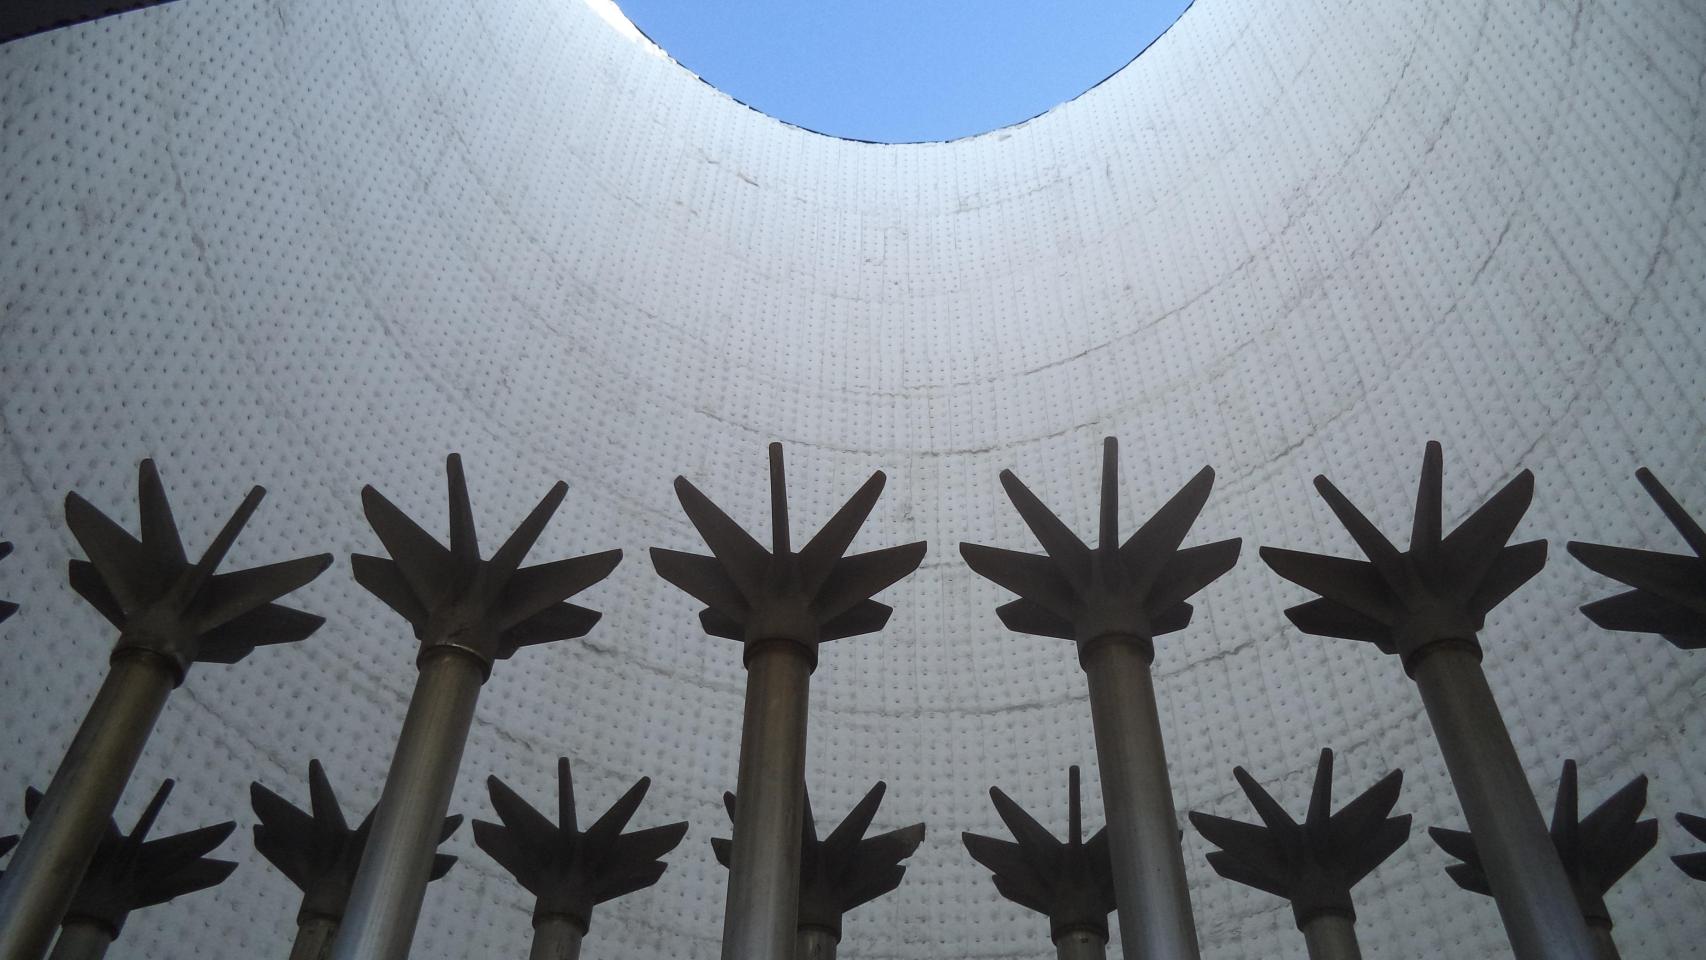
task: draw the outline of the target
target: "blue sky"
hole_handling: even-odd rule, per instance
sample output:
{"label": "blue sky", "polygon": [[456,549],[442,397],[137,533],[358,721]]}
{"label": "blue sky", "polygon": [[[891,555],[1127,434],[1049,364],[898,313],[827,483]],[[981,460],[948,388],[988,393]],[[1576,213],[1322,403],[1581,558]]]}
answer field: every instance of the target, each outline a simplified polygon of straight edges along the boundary
{"label": "blue sky", "polygon": [[1020,122],[1084,92],[1131,60],[1183,12],[1190,0],[827,0],[615,0],[625,14],[673,58],[731,96],[779,119],[835,136],[890,142],[954,139]]}

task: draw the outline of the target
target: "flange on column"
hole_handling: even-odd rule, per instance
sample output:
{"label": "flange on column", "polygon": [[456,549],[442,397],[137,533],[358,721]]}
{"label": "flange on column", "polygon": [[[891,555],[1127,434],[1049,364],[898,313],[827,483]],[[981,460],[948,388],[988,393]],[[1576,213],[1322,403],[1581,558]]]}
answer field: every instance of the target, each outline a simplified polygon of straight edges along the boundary
{"label": "flange on column", "polygon": [[1533,475],[1524,470],[1448,535],[1442,536],[1442,452],[1437,442],[1426,447],[1408,553],[1400,551],[1322,475],[1315,478],[1316,489],[1370,560],[1364,561],[1263,547],[1260,556],[1278,575],[1321,595],[1319,599],[1285,610],[1288,617],[1304,633],[1371,642],[1383,652],[1398,655],[1419,690],[1464,812],[1483,852],[1495,898],[1518,960],[1592,960],[1595,950],[1481,667],[1481,648],[1476,638],[1487,613],[1540,570],[1547,556],[1544,540],[1506,546],[1533,495]]}
{"label": "flange on column", "polygon": [[215,571],[266,493],[256,485],[196,563],[188,561],[154,461],[145,459],[139,466],[140,538],[134,537],[75,493],[66,495],[66,523],[90,559],[70,562],[70,585],[121,631],[110,661],[110,670],[56,772],[0,886],[0,960],[34,960],[44,953],[167,698],[195,662],[237,663],[257,646],[301,641],[322,625],[322,618],[271,602],[311,581],[332,562],[329,554],[215,575]]}
{"label": "flange on column", "polygon": [[534,932],[530,960],[576,960],[595,905],[656,884],[667,867],[660,859],[678,845],[690,826],[685,821],[626,833],[622,832],[644,798],[651,781],[644,776],[583,832],[578,827],[569,759],[558,758],[558,821],[555,825],[494,776],[487,779],[492,805],[503,824],[474,821],[475,843],[536,897],[532,921]]}
{"label": "flange on column", "polygon": [[1099,830],[1086,841],[1083,831],[1079,767],[1069,768],[1069,834],[1063,844],[996,786],[989,792],[997,811],[1015,838],[1014,842],[967,832],[961,838],[972,857],[992,872],[997,892],[1012,902],[1047,916],[1058,960],[1101,960],[1110,934],[1106,916],[1117,907],[1108,830]]}
{"label": "flange on column", "polygon": [[[1657,819],[1639,820],[1647,798],[1647,778],[1642,775],[1624,786],[1583,819],[1578,814],[1577,766],[1574,760],[1566,760],[1558,787],[1550,835],[1568,876],[1580,911],[1594,937],[1600,960],[1618,960],[1619,954],[1611,935],[1612,921],[1603,898],[1610,888],[1656,845],[1658,837]],[[1493,895],[1473,836],[1468,832],[1430,827],[1429,834],[1446,853],[1462,861],[1447,868],[1448,875],[1464,890],[1488,896]]]}
{"label": "flange on column", "polygon": [[1223,877],[1290,900],[1298,928],[1304,933],[1310,960],[1356,960],[1361,956],[1354,930],[1355,912],[1349,890],[1408,840],[1411,816],[1389,817],[1401,789],[1402,770],[1394,770],[1335,814],[1331,811],[1333,752],[1322,749],[1306,818],[1301,826],[1240,766],[1233,773],[1263,823],[1259,826],[1196,812],[1188,815],[1201,834],[1220,849],[1207,854],[1208,862]]}
{"label": "flange on column", "polygon": [[[251,805],[260,822],[253,829],[254,848],[304,893],[297,916],[298,931],[290,956],[292,960],[324,960],[347,907],[355,876],[371,830],[372,812],[354,829],[349,828],[321,763],[316,759],[309,762],[310,812],[304,812],[257,782],[250,784]],[[428,881],[441,879],[456,862],[456,856],[435,853]],[[446,840],[461,826],[461,815],[445,817],[438,842]]]}
{"label": "flange on column", "polygon": [[878,470],[798,553],[791,549],[781,444],[769,446],[773,539],[769,552],[681,476],[674,483],[684,511],[711,550],[711,558],[653,547],[653,565],[660,576],[707,606],[699,618],[706,634],[743,641],[748,675],[737,788],[742,800],[734,825],[722,953],[724,960],[789,960],[795,946],[809,685],[820,643],[881,630],[893,610],[870,597],[910,574],[924,558],[927,544],[920,542],[843,557],[880,495],[886,476]]}
{"label": "flange on column", "polygon": [[[207,857],[234,831],[235,822],[227,822],[155,840],[145,839],[174,785],[172,780],[164,781],[128,835],[122,832],[110,819],[95,854],[78,887],[63,922],[62,930],[51,956],[52,960],[99,960],[120,933],[130,913],[218,885],[236,869],[237,863]],[[25,815],[32,815],[43,799],[34,789],[26,792]]]}
{"label": "flange on column", "polygon": [[468,490],[459,455],[447,457],[449,489],[449,545],[447,549],[370,486],[363,489],[364,513],[393,559],[356,555],[351,559],[357,581],[411,623],[420,642],[419,675],[343,920],[333,941],[332,956],[338,960],[402,960],[408,953],[479,692],[495,660],[506,659],[522,647],[586,635],[601,614],[563,601],[606,577],[622,558],[619,550],[519,567],[565,496],[567,485],[559,481],[488,561],[480,556]]}
{"label": "flange on column", "polygon": [[[887,785],[880,780],[831,832],[820,842],[808,795],[804,798],[798,916],[797,920],[798,940],[793,960],[834,960],[842,934],[844,914],[897,889],[906,871],[905,861],[917,850],[925,834],[925,824],[919,823],[872,837],[864,837],[884,796]],[[714,837],[711,842],[716,860],[727,868],[732,847],[728,839]],[[732,821],[736,820],[737,795],[725,792],[725,806]]]}
{"label": "flange on column", "polygon": [[1181,543],[1204,506],[1213,484],[1213,469],[1205,467],[1122,545],[1118,539],[1118,441],[1104,440],[1099,542],[1093,551],[1008,470],[1000,475],[1007,494],[1048,555],[1044,557],[962,542],[961,553],[971,569],[1021,597],[996,610],[1006,627],[1016,632],[1075,640],[1088,682],[1119,909],[1123,949],[1130,960],[1195,960],[1198,949],[1151,673],[1155,636],[1185,628],[1193,613],[1187,599],[1231,568],[1240,554],[1238,538],[1180,550]]}
{"label": "flange on column", "polygon": [[1572,541],[1566,547],[1580,563],[1599,573],[1624,583],[1636,589],[1582,606],[1580,611],[1598,626],[1609,630],[1657,633],[1682,650],[1706,648],[1706,533],[1646,467],[1636,471],[1637,479],[1694,553],[1694,557]]}

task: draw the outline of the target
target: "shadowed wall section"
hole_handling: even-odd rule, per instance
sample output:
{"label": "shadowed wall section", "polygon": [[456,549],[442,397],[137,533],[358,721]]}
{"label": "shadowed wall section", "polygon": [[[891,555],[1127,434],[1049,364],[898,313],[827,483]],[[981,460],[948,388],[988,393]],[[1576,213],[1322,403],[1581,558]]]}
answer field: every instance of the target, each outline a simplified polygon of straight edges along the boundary
{"label": "shadowed wall section", "polygon": [[[584,599],[607,616],[586,639],[523,653],[485,687],[451,812],[490,818],[481,781],[494,773],[525,796],[551,796],[556,756],[572,756],[584,806],[602,809],[641,774],[653,776],[647,822],[693,822],[658,886],[601,908],[585,944],[588,958],[716,957],[724,878],[709,849],[734,779],[743,678],[738,646],[699,634],[694,604],[639,562],[645,547],[696,548],[668,484],[680,472],[750,527],[766,517],[765,442],[787,442],[795,531],[814,530],[872,469],[889,472],[888,491],[854,549],[928,539],[924,568],[883,596],[897,611],[883,634],[828,644],[814,680],[808,773],[815,805],[845,810],[878,778],[890,784],[875,832],[924,820],[931,828],[899,891],[846,918],[845,958],[1021,957],[1047,952],[1044,924],[1000,900],[955,837],[997,828],[984,793],[997,783],[1028,810],[1061,810],[1063,768],[1083,765],[1087,822],[1102,822],[1084,680],[1070,644],[1005,633],[992,611],[1007,596],[960,564],[959,540],[1033,549],[996,479],[1009,466],[1082,533],[1092,531],[1100,438],[1123,440],[1122,528],[1131,529],[1206,462],[1220,479],[1192,538],[1352,553],[1308,481],[1322,471],[1392,534],[1405,532],[1424,440],[1445,443],[1447,525],[1527,465],[1539,490],[1518,537],[1551,539],[1553,562],[1488,623],[1486,666],[1537,794],[1551,797],[1562,757],[1576,757],[1587,802],[1646,772],[1655,816],[1706,807],[1706,663],[1651,637],[1603,634],[1574,611],[1609,588],[1558,550],[1566,538],[1677,549],[1632,476],[1645,463],[1698,515],[1706,508],[1706,128],[1701,119],[1706,20],[1689,0],[1197,3],[1147,53],[1107,83],[1031,122],[948,144],[884,146],[837,141],[785,126],[734,103],[578,0],[420,0],[406,4],[182,1],[0,46],[0,535],[18,548],[0,569],[0,595],[23,604],[0,635],[0,834],[19,830],[25,784],[44,785],[104,671],[111,631],[65,587],[61,496],[71,487],[127,522],[136,460],[157,457],[194,550],[251,482],[271,492],[231,559],[234,567],[331,549],[340,564],[292,601],[330,620],[312,640],[192,677],[169,707],[119,811],[122,822],[145,802],[139,784],[180,779],[163,832],[247,814],[250,779],[303,801],[302,770],[317,756],[354,810],[376,799],[415,674],[409,628],[351,581],[344,555],[378,548],[359,515],[363,482],[439,525],[443,454],[463,453],[480,526],[509,529],[558,477],[571,492],[537,550],[559,557],[621,547],[630,559]],[[1240,815],[1231,766],[1242,762],[1287,807],[1299,808],[1324,745],[1351,791],[1400,766],[1418,836],[1358,889],[1359,933],[1370,958],[1492,955],[1506,949],[1492,902],[1457,891],[1418,827],[1462,822],[1420,704],[1397,665],[1364,645],[1299,636],[1279,611],[1306,598],[1247,556],[1199,597],[1196,623],[1158,641],[1157,681],[1178,807]],[[288,880],[233,843],[241,868],[219,889],[134,918],[119,949],[127,958],[283,956],[298,899]],[[462,861],[428,892],[417,957],[521,956],[532,900],[462,834],[443,847]],[[1215,877],[1192,830],[1185,851],[1207,957],[1302,953],[1287,905]],[[1655,854],[1609,895],[1625,958],[1685,955],[1706,896]],[[1694,849],[1666,826],[1660,854]]]}

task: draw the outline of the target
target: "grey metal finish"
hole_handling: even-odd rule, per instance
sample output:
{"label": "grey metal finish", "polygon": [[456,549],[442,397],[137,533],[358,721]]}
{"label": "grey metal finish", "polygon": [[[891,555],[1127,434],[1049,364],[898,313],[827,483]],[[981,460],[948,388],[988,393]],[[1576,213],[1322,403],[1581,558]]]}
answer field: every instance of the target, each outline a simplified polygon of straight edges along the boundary
{"label": "grey metal finish", "polygon": [[798,912],[810,663],[798,644],[782,641],[758,644],[758,652],[747,661],[748,674],[737,783],[738,801],[734,816],[722,948],[723,960],[788,960],[795,945]]}
{"label": "grey metal finish", "polygon": [[1118,898],[1122,948],[1128,959],[1195,958],[1199,951],[1149,663],[1138,644],[1104,640],[1091,646],[1084,656],[1108,834],[1115,890]]}
{"label": "grey metal finish", "polygon": [[1123,544],[1118,541],[1118,443],[1111,437],[1104,441],[1099,537],[1094,550],[1081,540],[1009,470],[1000,475],[1008,496],[1048,555],[1038,556],[968,543],[960,545],[963,558],[975,571],[1020,596],[996,611],[1013,631],[1075,640],[1088,680],[1120,917],[1122,948],[1129,960],[1194,960],[1198,949],[1150,671],[1156,636],[1185,628],[1194,612],[1187,599],[1235,565],[1241,543],[1237,539],[1179,549],[1212,489],[1214,472],[1206,466]]}
{"label": "grey metal finish", "polygon": [[528,960],[578,960],[585,929],[576,925],[571,918],[561,915],[555,915],[535,919],[533,939]]}
{"label": "grey metal finish", "polygon": [[794,960],[835,960],[839,941],[839,934],[821,927],[811,926],[803,926],[798,929]]}
{"label": "grey metal finish", "polygon": [[772,543],[768,551],[682,476],[674,484],[683,509],[713,554],[709,557],[656,548],[650,552],[657,574],[706,605],[699,620],[708,635],[743,641],[748,676],[737,784],[739,802],[734,824],[722,951],[723,960],[787,960],[794,948],[798,901],[809,681],[822,642],[879,631],[893,610],[870,597],[910,574],[923,559],[927,545],[916,543],[843,556],[880,495],[886,476],[875,472],[798,553],[792,550],[781,444],[769,446]]}
{"label": "grey metal finish", "polygon": [[480,688],[496,660],[509,658],[521,647],[584,635],[601,615],[564,600],[606,577],[621,559],[619,550],[524,567],[520,566],[564,498],[567,486],[559,481],[488,560],[481,558],[468,488],[459,455],[447,457],[450,545],[441,544],[370,486],[363,490],[364,513],[392,558],[357,555],[351,559],[357,581],[411,623],[422,647],[417,659],[420,672],[345,913],[331,949],[335,960],[401,960],[408,954]]}
{"label": "grey metal finish", "polygon": [[[684,822],[623,833],[650,786],[650,779],[643,777],[583,832],[578,826],[571,769],[568,758],[558,758],[558,820],[554,824],[494,776],[487,779],[492,804],[502,824],[476,820],[473,827],[476,843],[536,898],[532,917],[536,931],[548,924],[558,927],[564,919],[577,930],[576,941],[588,930],[594,905],[652,886],[667,868],[660,858],[678,845],[689,826]],[[561,943],[560,932],[545,939]],[[540,949],[540,934],[535,936],[535,950]]]}
{"label": "grey metal finish", "polygon": [[195,563],[188,559],[158,471],[151,460],[143,460],[138,473],[139,537],[132,534],[73,492],[65,500],[66,523],[90,559],[71,561],[69,575],[72,587],[120,630],[108,673],[0,883],[0,960],[35,960],[44,954],[170,691],[196,662],[236,663],[260,645],[296,642],[316,631],[323,619],[271,602],[314,579],[331,562],[328,554],[215,575],[215,571],[260,503],[265,490],[255,486]]}
{"label": "grey metal finish", "polygon": [[339,923],[337,919],[324,916],[308,916],[299,918],[297,933],[288,960],[329,960],[331,948]]}
{"label": "grey metal finish", "polygon": [[473,656],[454,650],[440,650],[420,665],[420,673],[381,797],[374,813],[374,822],[331,954],[338,960],[401,960],[408,955],[469,729],[483,680],[483,667]]}
{"label": "grey metal finish", "polygon": [[1566,549],[1581,563],[1595,571],[1629,585],[1635,589],[1582,606],[1580,611],[1600,627],[1611,630],[1658,633],[1678,648],[1688,650],[1706,648],[1706,532],[1648,469],[1637,470],[1637,479],[1696,555],[1672,554],[1571,541]]}
{"label": "grey metal finish", "polygon": [[1361,960],[1360,947],[1354,931],[1354,919],[1343,915],[1334,913],[1319,913],[1301,927],[1310,960]]}
{"label": "grey metal finish", "polygon": [[140,653],[115,660],[0,881],[0,959],[33,960],[44,954],[102,837],[102,826],[116,806],[155,721],[174,686],[174,675],[163,660]]}
{"label": "grey metal finish", "polygon": [[1080,930],[1067,933],[1055,941],[1057,960],[1106,960],[1106,937],[1093,932]]}
{"label": "grey metal finish", "polygon": [[66,924],[61,930],[50,955],[50,960],[100,960],[106,953],[113,941],[113,933],[107,928],[94,922],[75,921]]}
{"label": "grey metal finish", "polygon": [[1443,534],[1442,449],[1430,441],[1424,457],[1408,551],[1401,551],[1324,476],[1316,477],[1315,487],[1368,559],[1355,560],[1263,547],[1261,557],[1279,575],[1321,595],[1285,613],[1305,633],[1365,641],[1399,658],[1419,689],[1518,960],[1590,960],[1594,954],[1592,943],[1480,665],[1481,649],[1475,638],[1489,612],[1542,568],[1546,557],[1545,541],[1507,544],[1533,497],[1533,474],[1523,471],[1447,535]]}
{"label": "grey metal finish", "polygon": [[[1565,761],[1557,792],[1550,835],[1571,885],[1577,906],[1603,954],[1610,941],[1609,932],[1614,924],[1604,899],[1610,888],[1657,845],[1658,820],[1639,818],[1647,800],[1647,777],[1636,777],[1583,818],[1579,813],[1577,765],[1573,759]],[[1470,833],[1435,827],[1429,832],[1443,850],[1462,861],[1447,868],[1447,872],[1462,889],[1490,896],[1491,888],[1477,843]]]}
{"label": "grey metal finish", "polygon": [[1595,956],[1594,947],[1501,715],[1480,666],[1478,651],[1467,645],[1439,644],[1415,661],[1411,671],[1427,711],[1516,957],[1520,960],[1588,960]]}
{"label": "grey metal finish", "polygon": [[1336,813],[1332,812],[1332,750],[1322,749],[1304,823],[1296,823],[1278,802],[1242,767],[1235,768],[1234,775],[1262,821],[1260,826],[1194,812],[1189,817],[1202,835],[1221,849],[1208,853],[1209,864],[1222,876],[1288,899],[1298,925],[1303,931],[1320,916],[1332,915],[1354,923],[1351,888],[1399,848],[1408,838],[1411,816],[1388,817],[1401,789],[1402,771],[1393,771]]}

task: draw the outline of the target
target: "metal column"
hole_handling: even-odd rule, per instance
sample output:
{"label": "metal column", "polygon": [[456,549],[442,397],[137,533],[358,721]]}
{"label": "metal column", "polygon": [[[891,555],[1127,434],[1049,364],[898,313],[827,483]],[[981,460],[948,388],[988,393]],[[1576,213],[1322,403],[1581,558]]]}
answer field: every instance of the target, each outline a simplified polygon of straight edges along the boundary
{"label": "metal column", "polygon": [[1131,638],[1105,637],[1084,649],[1083,664],[1087,679],[1115,888],[1118,898],[1122,947],[1128,957],[1147,958],[1195,958],[1198,946],[1149,662]]}
{"label": "metal column", "polygon": [[330,957],[331,945],[339,924],[337,919],[320,916],[313,916],[299,919],[297,933],[288,960],[326,960]]}
{"label": "metal column", "polygon": [[785,639],[749,643],[748,672],[734,816],[722,949],[723,960],[789,960],[796,937],[800,874],[799,860],[803,817],[804,776],[809,688],[812,665],[800,644]]}
{"label": "metal column", "polygon": [[113,940],[112,932],[102,925],[74,920],[62,928],[50,955],[50,960],[102,960]]}
{"label": "metal column", "polygon": [[1310,960],[1361,960],[1360,948],[1354,930],[1354,920],[1341,914],[1322,913],[1313,918],[1301,927]]}
{"label": "metal column", "polygon": [[560,915],[554,915],[536,920],[533,926],[534,931],[529,960],[578,960],[585,930],[577,926],[570,918]]}
{"label": "metal column", "polygon": [[835,960],[839,939],[833,932],[820,927],[807,926],[798,928],[797,941],[793,960]]}
{"label": "metal column", "polygon": [[1055,942],[1057,960],[1106,960],[1106,938],[1093,932],[1080,930],[1068,933],[1058,938]]}

